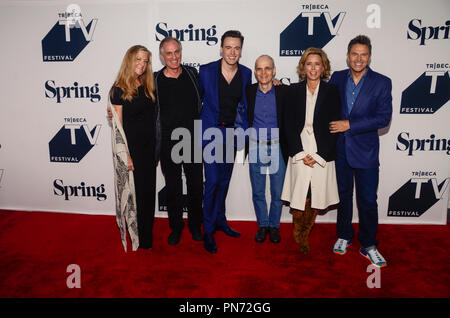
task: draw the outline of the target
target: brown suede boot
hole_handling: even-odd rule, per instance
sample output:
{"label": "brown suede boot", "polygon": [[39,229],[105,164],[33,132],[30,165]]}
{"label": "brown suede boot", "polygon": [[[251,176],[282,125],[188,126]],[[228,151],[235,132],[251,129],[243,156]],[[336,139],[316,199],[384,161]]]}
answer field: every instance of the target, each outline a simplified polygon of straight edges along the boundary
{"label": "brown suede boot", "polygon": [[309,236],[315,221],[316,216],[318,211],[316,209],[312,209],[310,200],[308,199],[306,202],[305,206],[305,210],[303,213],[303,220],[299,237],[300,238],[299,243],[300,250],[305,254],[307,254],[308,253],[310,249],[309,244]]}
{"label": "brown suede boot", "polygon": [[303,220],[303,212],[298,210],[292,209],[291,208],[290,212],[293,216],[293,235],[294,239],[297,244],[300,244],[300,238]]}

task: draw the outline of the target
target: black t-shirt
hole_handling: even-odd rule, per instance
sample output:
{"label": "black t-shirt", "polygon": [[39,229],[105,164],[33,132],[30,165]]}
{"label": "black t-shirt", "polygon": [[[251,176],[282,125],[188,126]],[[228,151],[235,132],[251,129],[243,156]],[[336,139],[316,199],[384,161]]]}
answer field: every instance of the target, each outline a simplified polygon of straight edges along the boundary
{"label": "black t-shirt", "polygon": [[180,127],[191,129],[193,128],[194,120],[199,119],[197,94],[194,85],[184,69],[178,78],[170,78],[165,76],[162,70],[157,79],[158,83],[158,95],[160,107],[160,117],[163,134],[170,134],[173,129]]}
{"label": "black t-shirt", "polygon": [[229,85],[221,72],[221,68],[219,66],[219,107],[220,107],[218,124],[234,125],[237,111],[237,107],[242,97],[242,79],[240,70],[238,69],[235,75]]}
{"label": "black t-shirt", "polygon": [[111,103],[115,105],[122,105],[122,112],[123,126],[129,147],[133,147],[133,145],[150,143],[154,145],[155,135],[155,104],[150,97],[145,96],[144,88],[142,85],[138,87],[136,96],[130,101],[122,99],[123,92],[121,88],[115,86],[112,88],[111,99]]}

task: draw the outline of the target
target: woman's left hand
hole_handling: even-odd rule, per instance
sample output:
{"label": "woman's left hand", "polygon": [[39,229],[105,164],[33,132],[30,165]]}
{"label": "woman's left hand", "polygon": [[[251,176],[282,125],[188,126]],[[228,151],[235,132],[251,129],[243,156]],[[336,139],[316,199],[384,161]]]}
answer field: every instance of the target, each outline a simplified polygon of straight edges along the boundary
{"label": "woman's left hand", "polygon": [[302,158],[304,164],[312,168],[313,168],[313,167],[316,162],[316,160],[310,155],[305,156],[303,159]]}

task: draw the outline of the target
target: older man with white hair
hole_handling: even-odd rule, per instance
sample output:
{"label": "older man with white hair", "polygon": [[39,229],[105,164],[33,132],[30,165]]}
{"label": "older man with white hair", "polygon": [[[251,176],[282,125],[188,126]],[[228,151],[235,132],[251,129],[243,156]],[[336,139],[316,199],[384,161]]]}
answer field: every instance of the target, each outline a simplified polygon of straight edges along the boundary
{"label": "older man with white hair", "polygon": [[[283,85],[274,86],[273,82],[276,72],[274,61],[269,55],[262,55],[256,59],[254,72],[258,83],[246,87],[246,94],[248,105],[248,117],[249,127],[253,128],[250,134],[249,149],[249,167],[252,190],[252,197],[258,225],[258,229],[255,238],[256,242],[264,242],[268,234],[272,243],[279,243],[281,239],[279,229],[282,207],[281,196],[286,169],[287,154],[282,126],[282,105],[287,87]],[[266,177],[269,173],[271,198],[270,209],[268,209],[266,201]]]}

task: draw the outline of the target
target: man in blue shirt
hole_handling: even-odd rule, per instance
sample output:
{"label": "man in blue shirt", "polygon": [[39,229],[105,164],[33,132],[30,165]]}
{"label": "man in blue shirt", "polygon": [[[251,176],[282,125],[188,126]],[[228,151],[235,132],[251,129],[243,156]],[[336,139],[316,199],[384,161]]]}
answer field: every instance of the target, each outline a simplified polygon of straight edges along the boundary
{"label": "man in blue shirt", "polygon": [[[262,55],[255,61],[255,75],[258,83],[251,85],[246,88],[249,127],[253,128],[250,133],[249,150],[249,166],[253,203],[258,224],[258,228],[255,238],[255,242],[263,242],[268,234],[272,243],[280,243],[279,227],[282,208],[281,196],[286,168],[287,153],[283,153],[284,148],[284,138],[281,127],[282,109],[282,101],[286,87],[272,85],[276,70],[273,59],[267,55]],[[266,177],[269,173],[271,198],[270,209],[268,211],[266,200]]]}
{"label": "man in blue shirt", "polygon": [[355,78],[355,81],[353,78],[351,74],[350,69],[347,74],[346,93],[347,106],[347,110],[348,114],[350,114],[353,108],[354,103],[355,103],[360,91],[362,86],[364,85],[364,81],[367,76],[367,72],[364,72],[361,78]]}
{"label": "man in blue shirt", "polygon": [[378,225],[377,191],[379,179],[379,142],[378,129],[388,126],[392,115],[392,98],[391,94],[392,84],[389,78],[372,70],[369,66],[371,55],[371,43],[368,37],[361,35],[351,40],[348,46],[347,59],[349,69],[333,73],[329,83],[338,84],[341,96],[342,108],[341,120],[330,122],[330,132],[335,133],[340,133],[337,146],[338,150],[338,158],[336,162],[336,171],[340,203],[338,207],[337,220],[337,233],[338,239],[334,246],[334,252],[342,255],[346,253],[347,247],[351,244],[354,230],[352,226],[353,206],[353,190],[356,186],[356,198],[358,207],[359,225],[358,237],[362,245],[360,253],[371,261],[375,266],[382,267],[387,266],[387,262],[378,250],[376,236]]}

